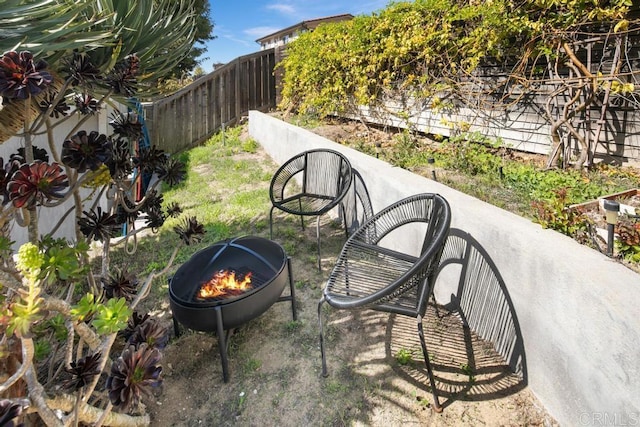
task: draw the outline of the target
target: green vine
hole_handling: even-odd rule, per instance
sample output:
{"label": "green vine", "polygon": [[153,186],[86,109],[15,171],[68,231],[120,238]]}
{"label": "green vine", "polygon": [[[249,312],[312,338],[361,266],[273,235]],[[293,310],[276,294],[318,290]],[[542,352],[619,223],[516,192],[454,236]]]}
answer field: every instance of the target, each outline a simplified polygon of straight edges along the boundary
{"label": "green vine", "polygon": [[[279,65],[284,71],[281,108],[288,112],[324,116],[336,114],[359,114],[361,106],[388,108],[388,100],[413,100],[423,109],[428,108],[435,112],[465,106],[489,110],[502,109],[534,98],[547,113],[545,117],[550,126],[549,134],[553,147],[548,164],[566,167],[571,159],[560,148],[568,135],[577,140],[582,150],[573,167],[580,168],[587,160],[590,146],[576,130],[577,117],[607,90],[631,100],[637,89],[628,79],[637,74],[636,70],[621,70],[622,57],[613,65],[594,64],[595,72],[579,58],[584,39],[599,36],[606,56],[612,56],[617,42],[630,33],[640,31],[640,21],[629,18],[633,4],[631,0],[525,0],[516,4],[506,0],[480,1],[456,0],[417,0],[413,2],[394,2],[377,14],[356,17],[352,20],[323,25],[302,35],[288,46],[288,55]],[[483,67],[487,66],[503,70],[505,75],[483,80]],[[567,91],[577,92],[578,96],[570,102],[563,99]],[[551,108],[552,102],[566,103],[565,107]],[[559,69],[570,69],[571,73],[558,74]],[[558,89],[549,91],[547,84]]]}

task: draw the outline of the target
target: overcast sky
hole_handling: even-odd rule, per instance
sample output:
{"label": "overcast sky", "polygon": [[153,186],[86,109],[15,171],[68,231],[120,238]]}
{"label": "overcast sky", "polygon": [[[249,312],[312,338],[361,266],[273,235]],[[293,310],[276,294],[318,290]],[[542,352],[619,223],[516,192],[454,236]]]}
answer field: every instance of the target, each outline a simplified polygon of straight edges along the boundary
{"label": "overcast sky", "polygon": [[207,73],[213,70],[213,63],[227,63],[239,56],[255,52],[260,50],[260,46],[255,40],[277,31],[306,20],[348,13],[355,15],[368,15],[383,8],[388,4],[388,0],[349,0],[345,1],[331,0],[318,1],[304,0],[293,0],[269,1],[243,0],[237,1],[209,0],[211,7],[211,16],[214,23],[214,29],[213,33],[217,38],[207,43],[207,53],[202,56],[209,57],[200,64]]}

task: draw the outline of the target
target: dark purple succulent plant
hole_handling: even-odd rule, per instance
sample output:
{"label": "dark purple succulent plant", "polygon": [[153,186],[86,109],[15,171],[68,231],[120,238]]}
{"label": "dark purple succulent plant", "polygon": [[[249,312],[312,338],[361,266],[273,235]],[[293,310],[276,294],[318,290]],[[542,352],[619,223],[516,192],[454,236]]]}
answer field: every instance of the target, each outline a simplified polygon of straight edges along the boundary
{"label": "dark purple succulent plant", "polygon": [[[62,116],[67,116],[71,108],[65,101],[63,98],[56,102],[55,106],[51,110],[49,116],[57,119]],[[57,96],[56,92],[49,92],[43,100],[39,104],[40,110],[44,113],[51,107]]]}
{"label": "dark purple succulent plant", "polygon": [[146,219],[145,224],[146,226],[155,230],[159,229],[165,223],[166,218],[161,210],[153,209],[155,210],[150,210],[146,212]]}
{"label": "dark purple succulent plant", "polygon": [[153,189],[149,189],[145,195],[144,201],[140,209],[142,212],[147,213],[154,211],[161,211],[163,200],[163,195],[159,193]]}
{"label": "dark purple succulent plant", "polygon": [[157,148],[154,146],[150,148],[141,148],[138,153],[138,157],[134,158],[134,162],[135,166],[140,167],[143,172],[148,173],[152,173],[157,172],[160,168],[166,161],[166,155],[164,151]]}
{"label": "dark purple succulent plant", "polygon": [[67,78],[72,86],[80,85],[86,87],[92,87],[93,83],[100,81],[102,77],[99,69],[92,64],[88,55],[74,52],[73,57],[65,62],[66,66]]}
{"label": "dark purple succulent plant", "polygon": [[88,240],[105,241],[113,237],[115,237],[120,233],[121,229],[120,225],[115,214],[110,214],[107,212],[102,212],[102,208],[98,206],[96,210],[92,209],[89,212],[83,211],[84,217],[78,218],[78,223],[80,230]]}
{"label": "dark purple succulent plant", "polygon": [[5,427],[15,427],[22,426],[22,423],[16,424],[16,420],[21,414],[23,409],[21,405],[12,401],[8,399],[0,399],[0,426]]}
{"label": "dark purple succulent plant", "polygon": [[139,141],[143,134],[142,124],[130,114],[124,114],[118,111],[116,111],[111,114],[111,121],[108,123],[112,126],[114,133],[121,137],[126,138],[130,141]]}
{"label": "dark purple succulent plant", "polygon": [[121,202],[116,209],[116,216],[118,224],[133,224],[140,215],[139,210],[135,209],[135,204],[131,201],[125,195]]}
{"label": "dark purple succulent plant", "polygon": [[190,217],[184,219],[182,223],[174,228],[174,230],[180,237],[185,244],[189,245],[199,243],[202,239],[205,232],[204,226],[200,223],[198,221],[196,217]]}
{"label": "dark purple succulent plant", "polygon": [[133,334],[137,326],[138,326],[145,322],[150,317],[148,313],[141,314],[137,311],[135,311],[129,319],[126,327],[117,333],[127,341]]}
{"label": "dark purple succulent plant", "polygon": [[169,341],[169,332],[168,328],[164,326],[156,319],[152,318],[148,318],[141,324],[137,325],[128,339],[128,344],[138,347],[144,343],[150,347],[163,350],[167,345]]}
{"label": "dark purple succulent plant", "polygon": [[100,105],[98,101],[89,94],[83,94],[79,95],[76,95],[74,99],[76,107],[79,113],[85,115],[89,115],[97,113],[100,109]]}
{"label": "dark purple succulent plant", "polygon": [[156,229],[161,227],[164,223],[166,218],[162,210],[163,196],[155,190],[151,189],[146,194],[142,205],[139,210],[147,215],[146,222],[146,226]]}
{"label": "dark purple succulent plant", "polygon": [[129,142],[125,139],[117,138],[112,143],[112,153],[110,159],[106,164],[109,169],[111,177],[117,180],[124,178],[130,175],[134,168],[129,146]]}
{"label": "dark purple succulent plant", "polygon": [[38,160],[30,164],[23,164],[13,175],[7,185],[7,189],[10,199],[15,207],[20,208],[24,207],[29,208],[35,207],[36,203],[43,204],[55,199],[59,199],[63,197],[62,191],[67,188],[69,184],[67,176],[63,172],[62,168],[56,163],[50,164]]}
{"label": "dark purple succulent plant", "polygon": [[134,54],[126,57],[122,62],[118,63],[105,79],[107,84],[113,91],[116,94],[124,95],[128,97],[134,96],[137,91],[137,82],[136,75],[138,74],[140,62],[138,57]]}
{"label": "dark purple succulent plant", "polygon": [[71,362],[71,368],[65,370],[72,376],[63,382],[63,386],[65,389],[74,391],[79,390],[90,383],[97,374],[98,376],[101,372],[100,366],[101,354],[102,353],[98,352],[97,353],[83,357],[76,362]]}
{"label": "dark purple succulent plant", "polygon": [[162,381],[160,377],[163,368],[159,364],[162,355],[158,349],[143,344],[136,348],[132,345],[125,349],[120,357],[114,361],[111,367],[110,374],[106,382],[106,386],[111,403],[117,408],[127,412],[136,409],[144,395],[150,395],[151,388],[160,385]]}
{"label": "dark purple succulent plant", "polygon": [[126,268],[122,269],[114,268],[113,272],[109,274],[106,278],[102,278],[101,281],[107,298],[118,298],[123,297],[128,301],[132,301],[136,295],[139,281],[135,274],[129,272]]}
{"label": "dark purple succulent plant", "polygon": [[0,196],[2,196],[2,205],[6,205],[10,200],[9,193],[7,187],[10,180],[13,175],[20,167],[24,162],[13,157],[8,160],[6,164],[4,163],[4,159],[0,157]]}
{"label": "dark purple succulent plant", "polygon": [[0,95],[5,96],[10,99],[27,99],[42,92],[53,82],[53,78],[51,74],[45,70],[47,63],[42,60],[35,62],[32,54],[26,50],[19,53],[15,51],[10,51],[0,57]]}
{"label": "dark purple succulent plant", "polygon": [[157,169],[158,177],[160,179],[168,185],[172,187],[178,184],[184,180],[186,176],[186,165],[182,162],[174,158],[167,158],[163,163],[159,165]]}
{"label": "dark purple succulent plant", "polygon": [[176,202],[172,202],[167,206],[166,210],[166,214],[167,216],[177,218],[183,211],[180,205]]}
{"label": "dark purple succulent plant", "polygon": [[[34,145],[32,148],[33,160],[39,160],[43,162],[49,162],[49,156],[48,152],[44,149],[40,148]],[[23,147],[19,147],[16,154],[11,155],[10,160],[16,160],[21,163],[26,163],[25,148]]]}
{"label": "dark purple succulent plant", "polygon": [[62,162],[66,165],[77,170],[80,174],[89,170],[96,171],[100,166],[110,160],[112,153],[112,147],[111,143],[106,136],[95,131],[91,131],[88,135],[86,131],[80,131],[63,143],[62,156]]}

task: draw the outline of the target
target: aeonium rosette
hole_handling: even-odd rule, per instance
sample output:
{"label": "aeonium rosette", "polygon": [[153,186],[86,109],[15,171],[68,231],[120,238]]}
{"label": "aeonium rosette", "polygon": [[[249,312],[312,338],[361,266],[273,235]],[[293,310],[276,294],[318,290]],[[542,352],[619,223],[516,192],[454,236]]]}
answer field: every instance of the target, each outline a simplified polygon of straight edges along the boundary
{"label": "aeonium rosette", "polygon": [[27,51],[18,52],[14,51],[10,51],[3,54],[0,58],[0,95],[12,99],[27,99],[31,96],[40,94],[53,82],[53,78],[51,74],[45,70],[47,64],[44,60],[35,61],[32,54]]}
{"label": "aeonium rosette", "polygon": [[64,197],[63,191],[70,185],[66,174],[64,174],[62,168],[56,163],[49,164],[39,160],[37,160],[30,164],[23,164],[13,175],[7,184],[6,190],[10,200],[16,208],[31,208],[35,207],[36,203],[45,204],[56,199],[60,199]]}
{"label": "aeonium rosette", "polygon": [[62,162],[66,165],[77,170],[80,174],[90,170],[95,171],[103,164],[107,162],[111,159],[112,149],[112,145],[106,136],[95,131],[91,131],[88,135],[86,131],[80,131],[69,139],[65,140],[63,144],[62,155]]}

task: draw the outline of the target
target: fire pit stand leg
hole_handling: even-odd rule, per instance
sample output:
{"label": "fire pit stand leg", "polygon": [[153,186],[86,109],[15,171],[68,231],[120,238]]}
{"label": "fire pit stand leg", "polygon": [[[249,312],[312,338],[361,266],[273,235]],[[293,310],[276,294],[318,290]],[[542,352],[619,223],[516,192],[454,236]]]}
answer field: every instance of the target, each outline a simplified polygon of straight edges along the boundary
{"label": "fire pit stand leg", "polygon": [[175,337],[177,338],[181,336],[181,333],[178,321],[176,320],[175,316],[172,316]]}
{"label": "fire pit stand leg", "polygon": [[223,326],[222,311],[219,305],[214,308],[216,319],[216,332],[218,340],[218,345],[221,358],[222,367],[223,375],[223,380],[226,384],[229,380],[228,364],[227,351],[227,347],[228,337],[225,333]]}
{"label": "fire pit stand leg", "polygon": [[292,270],[291,265],[291,261],[290,257],[287,257],[287,266],[289,279],[290,295],[288,296],[282,296],[275,302],[291,301],[292,313],[293,320],[296,321],[297,319],[297,312],[295,304],[295,287],[293,281]]}

